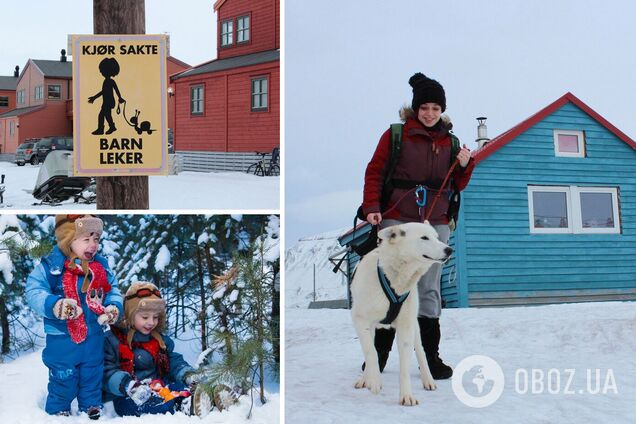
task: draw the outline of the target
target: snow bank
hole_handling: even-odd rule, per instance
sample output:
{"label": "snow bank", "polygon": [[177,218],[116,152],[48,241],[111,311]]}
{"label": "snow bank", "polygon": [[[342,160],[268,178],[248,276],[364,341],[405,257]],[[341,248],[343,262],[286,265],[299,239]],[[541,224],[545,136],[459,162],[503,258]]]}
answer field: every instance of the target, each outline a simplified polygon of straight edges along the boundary
{"label": "snow bank", "polygon": [[[92,423],[85,414],[77,416],[77,404],[75,400],[72,405],[74,416],[68,417],[53,417],[45,413],[44,408],[47,394],[48,372],[41,359],[42,350],[27,354],[7,364],[0,364],[0,381],[3,389],[0,395],[0,424],[81,424]],[[256,394],[252,420],[246,419],[251,405],[250,396],[242,396],[238,404],[224,412],[214,411],[203,419],[187,416],[181,413],[173,415],[145,415],[141,417],[118,417],[115,413],[111,402],[106,403],[102,416],[98,423],[106,422],[116,424],[195,424],[218,423],[235,424],[239,423],[254,424],[278,424],[280,419],[280,394],[276,392],[267,392],[268,403],[261,405]],[[176,348],[188,360],[194,363],[196,358],[180,341]]]}
{"label": "snow bank", "polygon": [[[493,405],[480,409],[473,409],[460,402],[453,392],[450,380],[438,381],[438,390],[427,393],[421,386],[414,355],[410,373],[414,394],[421,404],[414,407],[403,407],[398,404],[399,374],[398,354],[395,345],[382,377],[383,389],[377,396],[365,389],[355,390],[353,384],[361,372],[362,353],[347,310],[286,310],[286,422],[319,424],[351,422],[377,423],[394,422],[459,423],[491,422],[540,423],[570,423],[593,422],[632,423],[636,388],[636,304],[628,302],[569,304],[530,307],[445,309],[441,318],[442,338],[440,353],[444,361],[454,366],[469,355],[488,355],[502,367],[505,382],[503,394]],[[601,376],[599,388],[604,389],[610,370],[615,378],[616,389],[594,394],[587,389],[587,370],[591,370],[593,390],[597,381],[594,377],[598,368]],[[569,388],[573,393],[565,393],[570,373],[569,369],[574,371]],[[524,392],[524,374],[529,385]]]}

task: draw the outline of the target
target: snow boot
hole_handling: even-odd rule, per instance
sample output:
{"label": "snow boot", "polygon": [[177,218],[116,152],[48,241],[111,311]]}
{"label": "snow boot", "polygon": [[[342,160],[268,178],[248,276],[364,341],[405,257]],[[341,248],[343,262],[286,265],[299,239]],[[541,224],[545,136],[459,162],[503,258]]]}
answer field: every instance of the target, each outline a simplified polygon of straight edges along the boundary
{"label": "snow boot", "polygon": [[54,415],[59,416],[64,416],[68,417],[72,414],[71,413],[70,411],[61,411],[57,413]]}
{"label": "snow boot", "polygon": [[[391,349],[395,335],[395,329],[392,328],[388,329],[384,329],[380,328],[375,331],[374,345],[378,355],[378,360],[380,371],[381,373],[385,369]],[[367,363],[362,363],[362,370],[364,371]]]}
{"label": "snow boot", "polygon": [[89,407],[86,412],[87,412],[89,419],[93,420],[97,420],[100,418],[101,414],[101,408],[99,407]]}
{"label": "snow boot", "polygon": [[220,411],[227,409],[232,405],[237,403],[241,392],[240,388],[236,387],[232,390],[229,386],[222,384],[218,384],[212,387],[212,389],[206,389],[203,385],[199,384],[196,387],[191,399],[190,415],[196,415],[202,418],[208,415],[215,407]]}
{"label": "snow boot", "polygon": [[422,345],[426,355],[428,365],[434,380],[447,379],[451,378],[453,371],[451,367],[443,363],[442,359],[439,356],[439,346],[441,335],[440,331],[439,318],[418,317],[418,322],[422,341]]}
{"label": "snow boot", "polygon": [[216,407],[220,411],[227,409],[232,405],[238,402],[238,398],[240,395],[240,391],[236,388],[232,389],[226,385],[220,384],[215,386],[213,390],[214,394],[213,400]]}

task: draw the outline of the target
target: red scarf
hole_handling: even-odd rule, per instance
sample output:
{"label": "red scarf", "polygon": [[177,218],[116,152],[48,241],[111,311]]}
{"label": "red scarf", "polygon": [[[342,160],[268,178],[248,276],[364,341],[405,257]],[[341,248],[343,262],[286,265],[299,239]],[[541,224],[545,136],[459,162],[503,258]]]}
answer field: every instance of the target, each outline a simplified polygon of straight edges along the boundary
{"label": "red scarf", "polygon": [[[70,260],[65,260],[64,269],[62,280],[64,294],[66,298],[74,299],[77,304],[80,309],[82,305],[77,291],[79,275],[84,275],[83,269],[75,264],[71,264]],[[110,291],[111,287],[108,283],[106,273],[102,265],[96,261],[92,261],[89,265],[89,269],[93,275],[86,297],[88,304],[90,310],[97,314],[102,314],[104,311],[102,305],[98,305],[94,302],[89,301],[88,295],[92,289],[102,288],[104,294]],[[85,319],[85,310],[82,315],[66,321],[69,334],[73,342],[78,344],[84,341],[87,335],[87,325]]]}
{"label": "red scarf", "polygon": [[132,341],[132,346],[127,345],[126,335],[119,329],[113,326],[111,330],[118,339],[119,341],[119,349],[120,369],[127,372],[135,378],[134,371],[134,356],[133,349],[140,348],[146,351],[151,355],[159,373],[160,378],[169,374],[169,362],[166,350],[161,348],[159,343],[154,337],[145,342],[140,342]]}

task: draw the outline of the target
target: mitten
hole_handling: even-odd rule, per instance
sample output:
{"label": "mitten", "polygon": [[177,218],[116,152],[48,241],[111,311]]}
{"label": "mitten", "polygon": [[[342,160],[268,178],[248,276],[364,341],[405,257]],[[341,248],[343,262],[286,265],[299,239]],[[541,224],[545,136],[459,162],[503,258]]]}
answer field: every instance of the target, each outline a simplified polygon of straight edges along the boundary
{"label": "mitten", "polygon": [[77,301],[73,299],[67,298],[61,298],[54,304],[53,311],[54,316],[58,319],[62,320],[73,319],[79,317],[83,313],[82,309],[78,305]]}
{"label": "mitten", "polygon": [[130,397],[137,406],[141,406],[150,398],[152,393],[152,389],[146,384],[142,384],[141,382],[132,380],[128,385],[126,390],[126,394]]}
{"label": "mitten", "polygon": [[109,305],[105,307],[105,312],[108,316],[107,324],[112,325],[116,323],[118,319],[119,313],[119,312],[118,308],[114,305]]}
{"label": "mitten", "polygon": [[200,382],[201,378],[200,374],[197,373],[193,371],[189,371],[184,374],[184,378],[183,380],[185,384],[186,385],[191,388]]}

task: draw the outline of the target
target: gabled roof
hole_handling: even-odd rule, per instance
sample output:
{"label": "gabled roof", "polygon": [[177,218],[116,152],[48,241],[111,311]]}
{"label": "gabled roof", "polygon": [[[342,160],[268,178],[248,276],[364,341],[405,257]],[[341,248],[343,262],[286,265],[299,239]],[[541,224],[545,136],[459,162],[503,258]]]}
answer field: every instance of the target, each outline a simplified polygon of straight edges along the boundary
{"label": "gabled roof", "polygon": [[187,68],[191,68],[191,65],[188,64],[172,56],[168,56],[167,59],[167,60],[172,62],[180,66]]}
{"label": "gabled roof", "polygon": [[14,109],[10,111],[0,115],[0,118],[7,118],[11,117],[24,115],[39,109],[43,109],[45,105],[36,105],[38,106],[33,106],[29,107]]}
{"label": "gabled roof", "polygon": [[17,77],[9,76],[0,76],[0,90],[16,90],[18,79]]}
{"label": "gabled roof", "polygon": [[213,8],[216,13],[220,7],[224,4],[226,0],[218,0],[214,3]]}
{"label": "gabled roof", "polygon": [[636,142],[629,137],[596,112],[583,102],[571,93],[567,93],[552,103],[520,123],[493,139],[480,149],[474,151],[473,156],[476,162],[479,163],[537,123],[569,102],[577,106],[613,134],[631,147],[636,150]]}
{"label": "gabled roof", "polygon": [[67,62],[63,62],[52,60],[37,60],[33,59],[32,62],[41,70],[45,77],[50,78],[61,78],[72,79],[72,62],[68,61]]}
{"label": "gabled roof", "polygon": [[172,77],[173,81],[178,79],[195,75],[242,67],[264,63],[276,61],[280,59],[280,54],[279,50],[270,50],[267,51],[232,57],[225,59],[213,60],[185,71]]}

